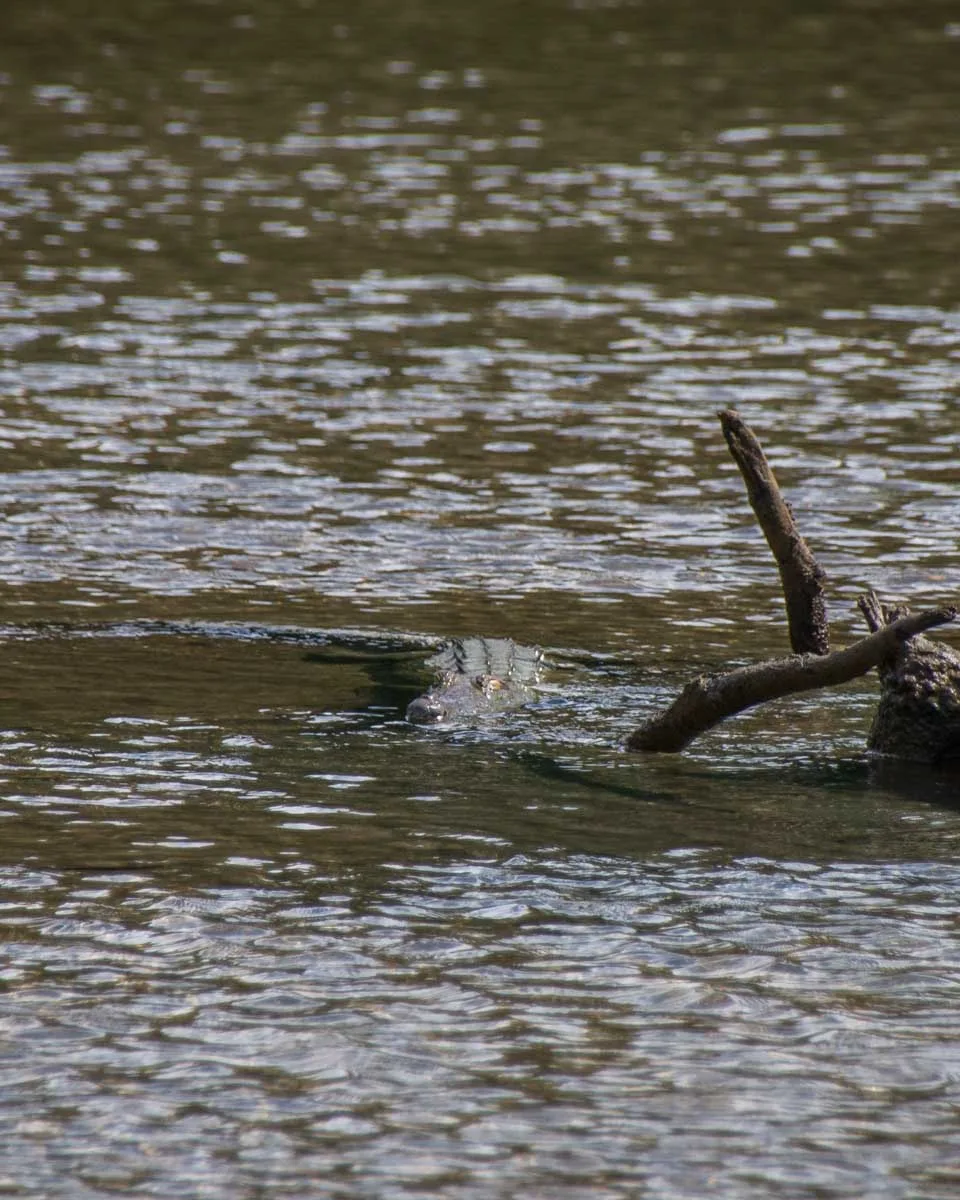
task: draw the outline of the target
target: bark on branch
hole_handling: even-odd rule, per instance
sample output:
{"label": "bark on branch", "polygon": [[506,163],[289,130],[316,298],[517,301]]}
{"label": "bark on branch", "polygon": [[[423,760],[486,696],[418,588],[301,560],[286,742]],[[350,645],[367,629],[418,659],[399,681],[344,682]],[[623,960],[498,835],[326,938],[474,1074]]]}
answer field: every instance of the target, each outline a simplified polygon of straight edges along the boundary
{"label": "bark on branch", "polygon": [[823,655],[807,654],[764,662],[712,676],[700,676],[688,684],[668,709],[647,721],[631,734],[626,743],[628,749],[652,752],[675,752],[681,750],[700,734],[728,717],[761,703],[791,694],[837,685],[862,675],[883,662],[895,658],[906,640],[927,630],[954,620],[958,613],[954,607],[904,615],[844,649]]}
{"label": "bark on branch", "polygon": [[824,573],[800,533],[757,438],[735,410],[727,409],[718,414],[725,439],[744,479],[750,503],[778,566],[787,612],[791,646],[795,654],[826,655],[829,651],[829,637],[823,589]]}
{"label": "bark on branch", "polygon": [[[948,646],[923,637],[916,637],[900,645],[896,654],[877,665],[882,692],[868,739],[868,747],[877,754],[948,767],[960,764],[960,655]],[[887,627],[910,611],[901,605],[884,605],[873,592],[860,598],[859,607],[871,631]]]}

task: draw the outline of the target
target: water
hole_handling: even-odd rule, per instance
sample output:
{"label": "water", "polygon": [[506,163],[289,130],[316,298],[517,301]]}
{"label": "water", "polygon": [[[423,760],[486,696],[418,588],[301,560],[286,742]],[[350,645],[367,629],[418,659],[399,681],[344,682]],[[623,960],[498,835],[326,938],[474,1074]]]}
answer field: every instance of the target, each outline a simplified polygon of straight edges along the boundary
{"label": "water", "polygon": [[[757,430],[827,574],[836,643],[860,634],[854,599],[868,585],[921,606],[959,596],[957,362],[960,355],[956,23],[946,7],[645,4],[323,5],[128,3],[121,14],[68,0],[55,6],[7,4],[0,18],[0,447],[3,680],[0,684],[0,881],[5,955],[0,963],[0,1192],[34,1196],[636,1197],[950,1197],[960,1184],[957,779],[868,761],[863,750],[876,693],[872,680],[770,706],[717,728],[680,756],[626,756],[622,739],[693,673],[783,652],[786,641],[774,572],[714,416],[735,403]],[[415,729],[399,719],[439,638],[480,633],[543,646],[551,666],[538,702],[447,729]]]}

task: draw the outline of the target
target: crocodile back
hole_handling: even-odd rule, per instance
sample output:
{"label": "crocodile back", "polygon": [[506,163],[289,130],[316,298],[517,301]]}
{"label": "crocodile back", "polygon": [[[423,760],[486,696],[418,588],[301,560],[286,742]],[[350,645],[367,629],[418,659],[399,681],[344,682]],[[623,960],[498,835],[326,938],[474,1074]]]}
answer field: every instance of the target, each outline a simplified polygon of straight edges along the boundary
{"label": "crocodile back", "polygon": [[450,640],[426,664],[442,675],[492,676],[506,683],[530,684],[538,681],[543,663],[543,654],[540,648],[516,644],[512,639],[498,638],[471,637]]}

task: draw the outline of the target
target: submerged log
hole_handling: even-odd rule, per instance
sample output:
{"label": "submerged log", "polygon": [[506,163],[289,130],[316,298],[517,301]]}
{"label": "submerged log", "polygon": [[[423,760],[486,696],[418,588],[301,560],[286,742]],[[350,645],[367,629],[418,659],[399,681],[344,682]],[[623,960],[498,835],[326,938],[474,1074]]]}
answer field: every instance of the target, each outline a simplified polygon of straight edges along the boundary
{"label": "submerged log", "polygon": [[939,765],[960,763],[960,655],[921,636],[924,631],[954,620],[958,612],[952,606],[915,614],[904,608],[885,608],[873,592],[861,598],[860,607],[872,633],[844,650],[830,652],[823,586],[824,573],[801,535],[757,438],[734,409],[718,414],[727,444],[741,471],[753,510],[777,562],[787,611],[793,657],[776,659],[692,680],[668,708],[642,724],[627,738],[627,749],[651,752],[676,752],[726,718],[769,700],[847,682],[877,667],[881,682],[881,700],[867,744],[874,752]]}
{"label": "submerged log", "polygon": [[954,608],[947,608],[902,616],[848,647],[825,655],[803,655],[771,660],[718,674],[698,677],[687,684],[669,708],[647,721],[631,734],[626,743],[628,749],[652,752],[675,752],[681,750],[702,733],[729,717],[767,701],[798,693],[837,685],[861,676],[880,664],[896,658],[905,641],[926,630],[953,620],[958,613]]}
{"label": "submerged log", "polygon": [[[877,754],[941,766],[960,764],[960,656],[949,647],[921,636],[899,644],[878,663],[881,696],[868,738],[868,747]],[[907,610],[900,606],[884,606],[874,592],[860,598],[859,606],[870,629],[876,631],[890,630],[902,620]]]}

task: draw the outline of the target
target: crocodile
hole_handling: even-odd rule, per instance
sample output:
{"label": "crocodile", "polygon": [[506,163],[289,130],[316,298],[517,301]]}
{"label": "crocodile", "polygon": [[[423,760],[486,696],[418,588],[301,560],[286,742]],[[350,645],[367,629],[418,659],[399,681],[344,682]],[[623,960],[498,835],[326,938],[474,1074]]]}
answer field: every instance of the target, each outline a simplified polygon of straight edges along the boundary
{"label": "crocodile", "polygon": [[543,662],[543,653],[539,648],[520,645],[509,639],[470,637],[450,640],[425,664],[439,675],[437,681],[428,691],[412,700],[406,710],[406,720],[416,724],[437,724],[519,706],[535,698]]}
{"label": "crocodile", "polygon": [[[334,666],[357,666],[369,676],[373,690],[362,706],[398,708],[424,684],[422,666],[434,675],[434,684],[406,704],[405,719],[416,724],[440,724],[518,707],[538,697],[544,658],[542,650],[503,638],[468,637],[442,642],[407,634],[375,633],[359,630],[328,630],[254,623],[136,619],[130,621],[83,624],[46,622],[0,627],[0,638],[67,637],[110,636],[128,638],[157,635],[274,642],[308,647],[303,659]],[[433,654],[424,661],[424,652]]]}

